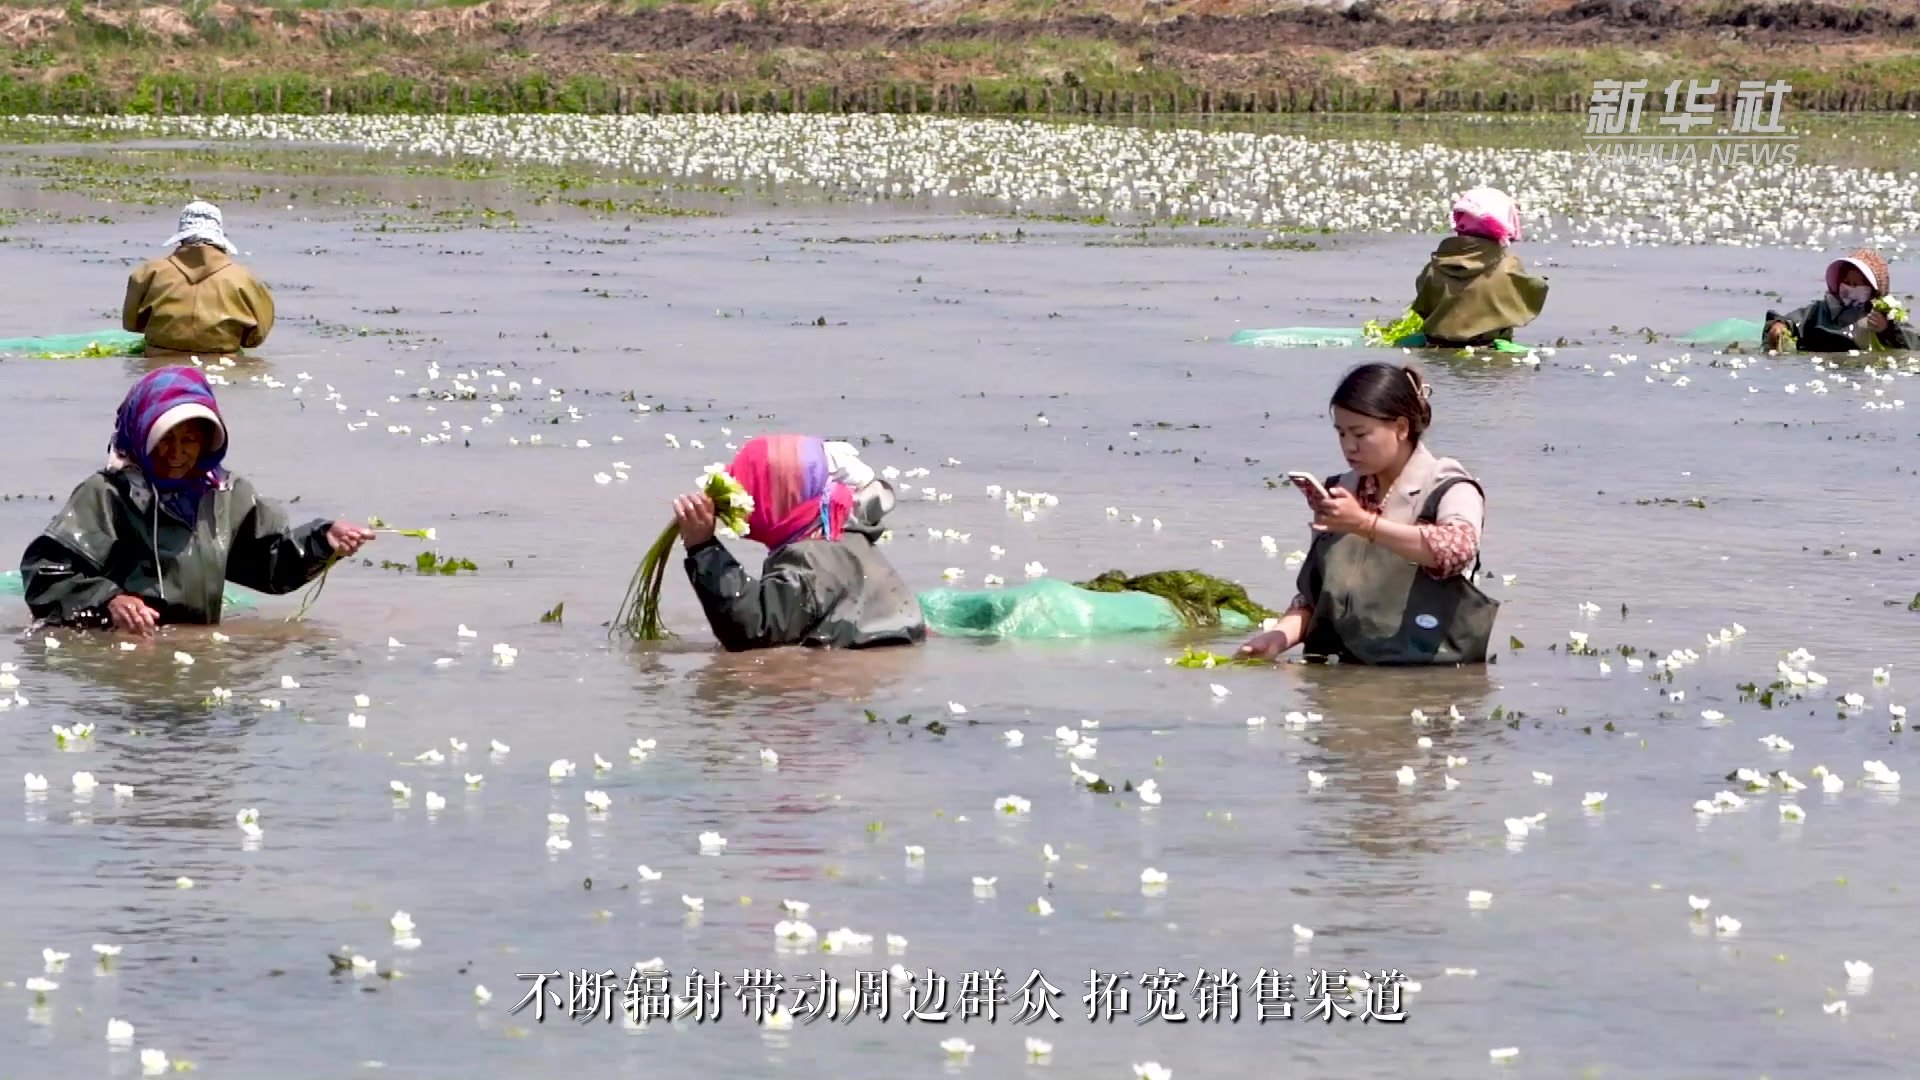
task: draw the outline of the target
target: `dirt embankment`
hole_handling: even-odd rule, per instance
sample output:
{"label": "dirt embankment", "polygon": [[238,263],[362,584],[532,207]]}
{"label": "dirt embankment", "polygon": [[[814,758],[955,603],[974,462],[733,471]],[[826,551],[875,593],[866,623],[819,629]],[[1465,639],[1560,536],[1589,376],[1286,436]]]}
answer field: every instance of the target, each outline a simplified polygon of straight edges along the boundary
{"label": "dirt embankment", "polygon": [[1313,90],[1333,85],[1414,91],[1434,87],[1508,89],[1563,101],[1605,49],[1606,77],[1632,78],[1686,67],[1703,77],[1773,78],[1775,69],[1817,73],[1829,90],[1861,89],[1889,104],[1920,88],[1920,1],[1734,0],[1202,0],[656,0],[490,0],[470,6],[424,8],[126,4],[0,8],[0,88],[72,86],[76,73],[98,89],[81,100],[113,108],[143,76],[183,75],[199,82],[297,73],[332,79],[400,78],[428,88],[582,76],[622,85],[674,82],[710,88],[915,84],[935,88],[969,82],[1165,91],[1170,87]]}

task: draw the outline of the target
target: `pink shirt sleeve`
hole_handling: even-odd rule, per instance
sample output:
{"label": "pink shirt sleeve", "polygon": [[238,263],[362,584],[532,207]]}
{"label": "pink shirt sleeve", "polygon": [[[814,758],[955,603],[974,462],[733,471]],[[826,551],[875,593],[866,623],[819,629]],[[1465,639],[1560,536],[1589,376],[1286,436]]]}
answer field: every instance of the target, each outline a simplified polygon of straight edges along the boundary
{"label": "pink shirt sleeve", "polygon": [[1455,484],[1442,498],[1434,524],[1418,526],[1427,548],[1436,558],[1438,564],[1424,568],[1431,576],[1442,579],[1462,574],[1472,567],[1477,557],[1484,513],[1484,499],[1478,489],[1466,484]]}

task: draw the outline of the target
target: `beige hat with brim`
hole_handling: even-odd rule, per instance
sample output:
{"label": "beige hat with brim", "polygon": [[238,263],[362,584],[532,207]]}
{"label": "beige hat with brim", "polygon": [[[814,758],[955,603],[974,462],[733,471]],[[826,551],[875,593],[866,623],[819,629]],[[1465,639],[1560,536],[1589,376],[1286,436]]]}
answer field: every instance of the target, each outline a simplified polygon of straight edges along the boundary
{"label": "beige hat with brim", "polygon": [[207,405],[191,402],[185,402],[174,406],[162,414],[149,431],[145,452],[151,456],[168,431],[187,421],[198,419],[208,421],[215,433],[214,445],[207,448],[207,452],[217,451],[224,447],[227,436],[220,418]]}

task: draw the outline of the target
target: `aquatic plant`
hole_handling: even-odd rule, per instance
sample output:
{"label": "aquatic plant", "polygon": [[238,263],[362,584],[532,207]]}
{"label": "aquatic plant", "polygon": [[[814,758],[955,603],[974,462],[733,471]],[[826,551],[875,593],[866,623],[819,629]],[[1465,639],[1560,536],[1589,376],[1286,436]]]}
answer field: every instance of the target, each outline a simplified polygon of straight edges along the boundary
{"label": "aquatic plant", "polygon": [[1097,592],[1140,592],[1161,597],[1172,605],[1186,624],[1195,627],[1218,626],[1222,610],[1236,612],[1256,624],[1279,615],[1251,600],[1242,586],[1193,570],[1162,571],[1131,577],[1118,570],[1110,570],[1089,581],[1076,583],[1077,587]]}
{"label": "aquatic plant", "polygon": [[1376,320],[1370,320],[1362,326],[1365,343],[1369,346],[1391,346],[1403,338],[1423,331],[1424,319],[1409,309],[1401,317],[1384,325]]}
{"label": "aquatic plant", "polygon": [[[668,558],[678,537],[678,524],[676,520],[669,522],[646,553],[631,580],[627,594],[611,626],[613,632],[624,632],[640,640],[660,640],[670,635],[660,620],[659,603]],[[718,534],[744,538],[749,532],[748,519],[753,509],[753,499],[722,465],[715,464],[708,466],[696,483],[697,488],[714,502]]]}

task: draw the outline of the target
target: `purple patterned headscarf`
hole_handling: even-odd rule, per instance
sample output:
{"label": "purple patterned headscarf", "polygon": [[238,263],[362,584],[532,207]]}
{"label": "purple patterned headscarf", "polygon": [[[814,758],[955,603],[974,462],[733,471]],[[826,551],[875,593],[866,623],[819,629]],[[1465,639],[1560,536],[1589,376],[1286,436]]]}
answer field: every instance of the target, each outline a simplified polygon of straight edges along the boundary
{"label": "purple patterned headscarf", "polygon": [[[149,373],[131,388],[119,408],[109,455],[109,467],[137,466],[169,512],[187,524],[195,521],[201,496],[224,481],[225,473],[221,466],[227,449],[227,434],[214,394],[203,372],[188,366],[169,366]],[[214,446],[204,451],[193,473],[176,481],[159,477],[150,457],[168,430],[183,422],[195,419],[205,420],[215,429]]]}

